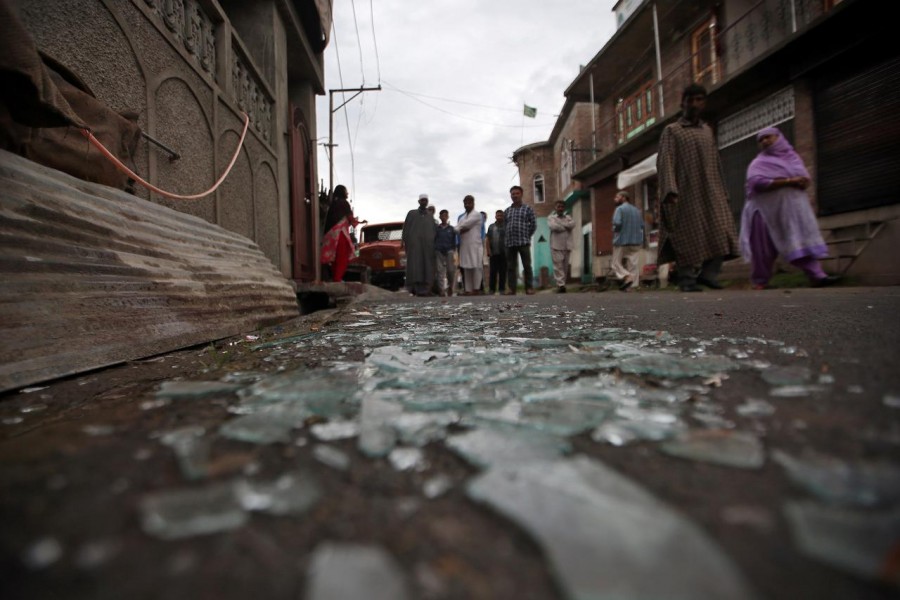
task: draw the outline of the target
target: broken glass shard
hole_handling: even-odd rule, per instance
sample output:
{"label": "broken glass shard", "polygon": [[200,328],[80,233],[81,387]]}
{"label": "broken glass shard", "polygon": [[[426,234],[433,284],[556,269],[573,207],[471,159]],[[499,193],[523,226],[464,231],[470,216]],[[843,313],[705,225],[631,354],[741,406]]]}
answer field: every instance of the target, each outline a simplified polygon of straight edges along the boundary
{"label": "broken glass shard", "polygon": [[427,499],[435,499],[447,493],[454,486],[454,482],[452,478],[444,474],[440,474],[426,480],[423,485],[423,493]]}
{"label": "broken glass shard", "polygon": [[204,438],[205,428],[197,426],[191,426],[167,432],[161,435],[159,439],[162,444],[171,448],[175,454],[181,471],[185,478],[191,480],[203,478],[207,475],[207,465],[209,458],[211,444],[209,439]]}
{"label": "broken glass shard", "polygon": [[411,599],[403,573],[397,562],[380,546],[332,542],[323,542],[316,547],[311,557],[307,571],[307,582],[304,597],[308,600],[331,600],[361,598],[369,600],[406,600]]}
{"label": "broken glass shard", "polygon": [[158,409],[171,404],[171,398],[157,398],[155,399],[141,402],[140,407],[143,411]]}
{"label": "broken glass shard", "polygon": [[[618,447],[637,441],[659,441],[667,439],[679,434],[686,430],[686,425],[674,415],[663,413],[657,413],[666,418],[654,418],[654,413],[647,413],[647,416],[641,416],[636,412],[631,412],[628,418],[618,418],[603,423],[592,431],[591,437],[594,441],[608,443]],[[616,411],[616,415],[621,415],[621,409]]]}
{"label": "broken glass shard", "polygon": [[326,423],[321,423],[313,425],[310,429],[312,435],[321,441],[331,441],[351,438],[356,437],[359,433],[359,423],[355,421],[345,420],[337,420]]}
{"label": "broken glass shard", "polygon": [[889,511],[861,512],[818,505],[810,502],[792,502],[787,504],[785,512],[795,544],[805,555],[864,578],[883,581],[897,587],[900,583],[895,565],[897,548],[900,541],[900,510],[895,508]]}
{"label": "broken glass shard", "polygon": [[749,398],[740,405],[736,407],[736,412],[740,415],[746,417],[754,417],[771,416],[775,411],[775,407],[767,401],[759,399]]}
{"label": "broken glass shard", "polygon": [[531,403],[567,401],[575,403],[603,403],[608,404],[611,399],[610,393],[600,388],[587,385],[575,385],[528,393],[524,395],[523,400],[526,403]]}
{"label": "broken glass shard", "polygon": [[732,421],[727,419],[720,415],[701,411],[695,411],[691,413],[691,417],[701,423],[706,427],[714,429],[732,429],[736,427],[736,424]]}
{"label": "broken glass shard", "polygon": [[738,364],[729,358],[720,356],[711,356],[683,357],[664,354],[649,354],[623,359],[619,366],[623,372],[673,378],[706,377],[726,371],[738,368]]}
{"label": "broken glass shard", "polygon": [[769,396],[786,398],[803,397],[813,394],[823,392],[828,390],[827,386],[815,384],[809,384],[805,385],[787,385],[772,388],[769,392]]}
{"label": "broken glass shard", "polygon": [[821,373],[817,379],[817,383],[824,385],[831,384],[835,383],[835,379],[833,375],[829,373]]}
{"label": "broken glass shard", "polygon": [[258,444],[270,444],[280,442],[284,443],[290,441],[290,432],[296,424],[290,420],[286,420],[277,413],[254,413],[235,418],[223,424],[219,430],[219,435],[232,440]]}
{"label": "broken glass shard", "polygon": [[458,422],[460,417],[455,411],[444,411],[442,412],[412,413],[403,413],[391,419],[390,423],[397,433],[400,441],[405,444],[417,446],[422,446],[432,441],[436,441],[445,438],[447,433],[447,427]]}
{"label": "broken glass shard", "polygon": [[28,546],[22,558],[24,564],[30,568],[36,570],[42,569],[48,567],[59,560],[63,554],[63,548],[59,541],[52,537],[48,536],[39,539]]}
{"label": "broken glass shard", "polygon": [[313,456],[320,462],[337,470],[346,471],[350,466],[351,461],[348,455],[342,451],[334,447],[322,444],[319,444],[313,447]]}
{"label": "broken glass shard", "polygon": [[246,510],[266,513],[274,515],[296,515],[304,513],[316,503],[321,497],[321,489],[312,476],[304,473],[287,473],[272,481],[264,481],[240,480],[235,483],[235,493],[241,506]]}
{"label": "broken glass shard", "polygon": [[772,367],[761,372],[762,378],[768,383],[772,385],[800,385],[808,382],[811,377],[811,371],[807,367],[797,366],[789,366],[785,367]]}
{"label": "broken glass shard", "polygon": [[237,371],[226,374],[220,380],[226,383],[241,384],[252,384],[262,379],[266,376],[264,373],[252,372]]}
{"label": "broken glass shard", "polygon": [[358,403],[355,397],[355,393],[359,386],[359,370],[341,371],[321,371],[309,369],[302,369],[270,377],[240,391],[243,405],[258,406],[270,403],[285,405],[293,404],[298,408],[303,408],[313,414],[329,418],[353,416],[358,410]]}
{"label": "broken glass shard", "polygon": [[145,496],[140,503],[142,529],[148,534],[158,538],[170,540],[225,531],[239,527],[246,522],[247,516],[237,499],[231,483],[221,483],[202,488],[194,488],[164,491]]}
{"label": "broken glass shard", "polygon": [[86,434],[95,437],[111,435],[115,432],[115,428],[111,425],[99,424],[92,424],[90,425],[86,425],[82,427],[82,431]]}
{"label": "broken glass shard", "polygon": [[540,402],[521,403],[516,401],[510,402],[500,409],[475,411],[474,415],[476,419],[490,423],[506,424],[545,432],[562,436],[574,435],[593,428],[603,421],[612,410],[611,406],[594,401],[559,401],[545,400]]}
{"label": "broken glass shard", "polygon": [[396,443],[397,434],[390,422],[391,419],[401,414],[403,410],[402,406],[392,401],[380,397],[375,394],[370,394],[363,397],[360,414],[360,431],[358,441],[358,448],[364,454],[371,457],[379,457],[386,456],[393,448]]}
{"label": "broken glass shard", "polygon": [[398,471],[416,470],[418,471],[426,469],[426,465],[423,451],[419,448],[411,447],[396,447],[388,454],[388,460],[394,469]]}
{"label": "broken glass shard", "polygon": [[496,466],[475,479],[466,490],[470,497],[491,507],[514,521],[537,540],[551,564],[553,573],[565,597],[586,600],[596,598],[715,598],[750,599],[753,595],[738,570],[721,550],[695,525],[682,517],[637,484],[598,462],[585,457],[571,459]]}
{"label": "broken glass shard", "polygon": [[444,443],[449,449],[474,466],[480,468],[487,468],[493,465],[558,458],[571,452],[571,445],[564,439],[553,435],[517,430],[507,430],[488,428],[482,428],[449,437]]}
{"label": "broken glass shard", "polygon": [[242,386],[236,384],[219,381],[165,381],[160,386],[156,393],[156,398],[170,398],[174,399],[201,398],[226,395],[233,393],[242,388]]}
{"label": "broken glass shard", "polygon": [[791,480],[825,502],[839,505],[868,507],[887,506],[900,503],[900,467],[887,462],[846,461],[837,458],[820,455],[809,455],[798,458],[784,452],[776,450],[772,455],[773,460],[780,464],[786,471]]}
{"label": "broken glass shard", "polygon": [[714,429],[710,430],[694,430],[662,443],[659,448],[666,454],[682,458],[737,468],[754,469],[762,467],[765,458],[762,444],[758,437],[749,433],[729,430]]}

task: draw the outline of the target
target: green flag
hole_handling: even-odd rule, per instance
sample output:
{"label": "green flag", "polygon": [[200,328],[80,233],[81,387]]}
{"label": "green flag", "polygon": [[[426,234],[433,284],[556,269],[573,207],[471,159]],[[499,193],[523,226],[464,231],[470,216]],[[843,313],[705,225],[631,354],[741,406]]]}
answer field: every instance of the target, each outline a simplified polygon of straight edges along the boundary
{"label": "green flag", "polygon": [[535,118],[537,113],[537,109],[535,107],[531,107],[527,105],[524,105],[524,116],[532,118]]}

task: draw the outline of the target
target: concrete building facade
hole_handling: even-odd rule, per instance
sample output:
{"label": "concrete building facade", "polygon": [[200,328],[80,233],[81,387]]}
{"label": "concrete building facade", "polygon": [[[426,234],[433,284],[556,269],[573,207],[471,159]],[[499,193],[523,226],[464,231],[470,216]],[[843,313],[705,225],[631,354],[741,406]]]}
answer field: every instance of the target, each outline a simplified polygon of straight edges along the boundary
{"label": "concrete building facade", "polygon": [[591,105],[587,103],[565,104],[563,112],[557,120],[549,140],[520,147],[513,153],[513,160],[519,169],[520,181],[524,191],[523,201],[534,208],[538,226],[532,242],[533,266],[538,281],[545,285],[550,285],[552,277],[552,261],[549,246],[549,229],[546,218],[553,212],[558,199],[566,202],[567,209],[579,225],[573,232],[573,248],[571,257],[569,279],[581,280],[586,272],[585,265],[590,265],[590,260],[585,260],[585,249],[590,247],[591,215],[589,199],[581,190],[580,183],[572,178],[572,174],[591,159],[592,127]]}
{"label": "concrete building facade", "polygon": [[690,82],[702,83],[709,93],[707,120],[716,131],[733,213],[739,223],[746,167],[757,152],[754,134],[766,126],[778,126],[804,159],[814,179],[810,193],[832,255],[825,268],[868,284],[900,284],[900,268],[891,258],[900,245],[900,172],[893,165],[900,164],[900,53],[874,3],[868,0],[741,0],[680,2],[672,0],[622,0],[615,7],[619,29],[565,91],[567,107],[594,101],[596,114],[591,160],[576,167],[569,176],[590,194],[592,227],[591,250],[594,276],[605,274],[612,248],[609,227],[616,190],[627,189],[644,211],[649,233],[645,262],[654,262],[657,201],[654,159],[661,130],[679,116],[681,92]]}
{"label": "concrete building facade", "polygon": [[170,200],[139,187],[136,195],[202,218],[253,240],[284,276],[299,281],[316,279],[318,264],[318,205],[315,142],[316,137],[315,96],[324,93],[323,53],[330,27],[330,3],[323,0],[71,0],[16,0],[12,3],[41,50],[81,77],[97,97],[116,111],[134,111],[142,130],[181,155],[176,161],[161,148],[143,142],[132,159],[134,171],[163,190],[188,195],[207,190],[225,169],[235,151],[243,125],[243,112],[249,116],[249,131],[231,174],[214,194],[195,201]]}

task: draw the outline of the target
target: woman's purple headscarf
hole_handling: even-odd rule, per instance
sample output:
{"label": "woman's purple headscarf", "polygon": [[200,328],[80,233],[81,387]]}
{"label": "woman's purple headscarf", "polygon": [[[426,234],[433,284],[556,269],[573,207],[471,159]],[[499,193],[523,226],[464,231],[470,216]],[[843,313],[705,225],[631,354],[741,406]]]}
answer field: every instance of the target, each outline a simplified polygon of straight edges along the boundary
{"label": "woman's purple headscarf", "polygon": [[793,177],[800,177],[811,178],[801,158],[790,144],[784,137],[778,128],[772,127],[761,130],[755,138],[759,140],[764,136],[774,134],[778,136],[775,142],[761,151],[748,167],[747,176],[748,180],[755,177],[770,179]]}
{"label": "woman's purple headscarf", "polygon": [[755,135],[758,141],[768,135],[777,135],[778,139],[770,146],[760,151],[747,170],[747,177],[758,176],[773,179],[781,177],[804,177],[809,178],[809,171],[807,171],[802,159],[790,142],[786,140],[777,127],[767,127]]}

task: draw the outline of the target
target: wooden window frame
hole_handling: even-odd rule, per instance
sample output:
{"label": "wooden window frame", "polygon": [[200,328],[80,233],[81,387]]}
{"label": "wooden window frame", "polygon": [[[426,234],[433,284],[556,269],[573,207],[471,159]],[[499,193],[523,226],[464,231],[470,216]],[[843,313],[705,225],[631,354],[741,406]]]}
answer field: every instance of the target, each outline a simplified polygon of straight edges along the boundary
{"label": "wooden window frame", "polygon": [[[542,174],[538,173],[533,176],[533,196],[535,204],[544,204],[546,197],[545,180]],[[538,194],[538,188],[540,188],[540,194]]]}
{"label": "wooden window frame", "polygon": [[[717,22],[716,17],[712,16],[693,31],[691,35],[691,54],[692,78],[694,82],[709,86],[718,84],[721,79],[721,66],[717,50]],[[704,57],[708,62],[704,63]]]}
{"label": "wooden window frame", "polygon": [[656,122],[654,94],[656,82],[648,77],[643,83],[629,95],[619,100],[616,106],[616,116],[617,138],[620,144],[630,139],[652,124]]}

